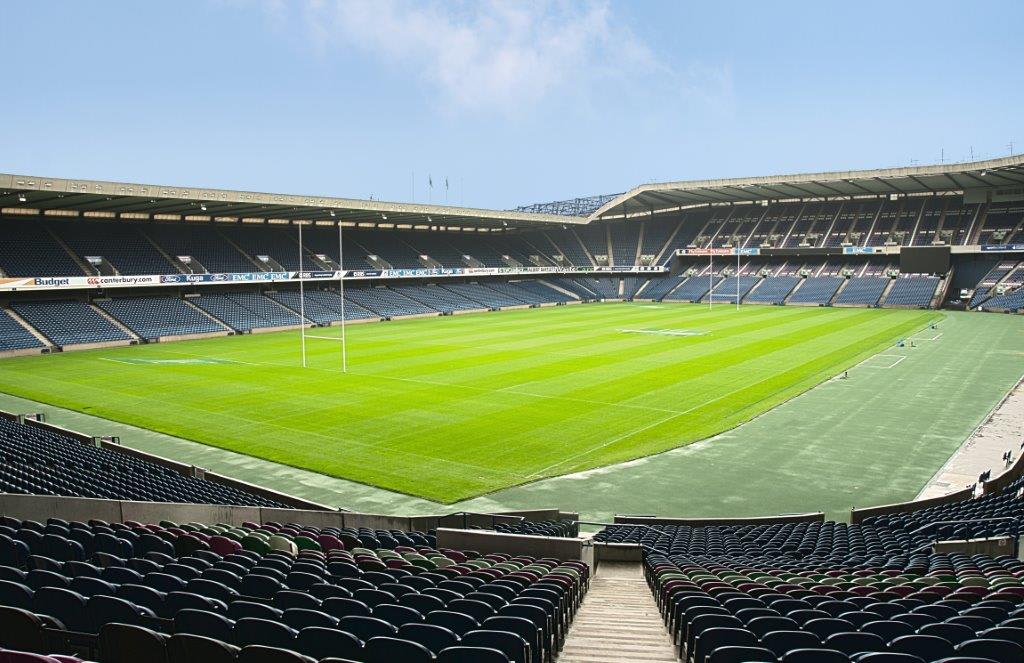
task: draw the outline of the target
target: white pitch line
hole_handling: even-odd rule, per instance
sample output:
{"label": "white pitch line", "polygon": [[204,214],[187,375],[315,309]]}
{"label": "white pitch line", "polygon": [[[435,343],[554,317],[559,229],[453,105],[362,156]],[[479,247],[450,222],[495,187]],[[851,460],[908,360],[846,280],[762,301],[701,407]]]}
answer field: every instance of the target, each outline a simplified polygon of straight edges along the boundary
{"label": "white pitch line", "polygon": [[864,367],[876,369],[885,370],[893,368],[906,359],[906,355],[891,355],[881,354],[875,356],[870,359],[873,359],[879,357],[896,358],[896,361],[889,365],[883,366],[872,366],[870,365]]}
{"label": "white pitch line", "polygon": [[935,341],[939,339],[943,336],[943,332],[939,332],[939,333],[930,338],[920,338],[911,336],[909,340],[920,341]]}

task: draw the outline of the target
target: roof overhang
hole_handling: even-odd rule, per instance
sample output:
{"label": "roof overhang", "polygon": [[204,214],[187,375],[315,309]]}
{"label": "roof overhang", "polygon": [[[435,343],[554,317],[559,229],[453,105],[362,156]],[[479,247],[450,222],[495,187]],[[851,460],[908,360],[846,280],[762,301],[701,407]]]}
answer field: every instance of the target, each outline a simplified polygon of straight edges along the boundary
{"label": "roof overhang", "polygon": [[718,204],[753,203],[767,201],[848,199],[868,196],[915,195],[962,193],[969,190],[1024,187],[1024,155],[976,162],[884,169],[661,183],[642,185],[609,201],[590,216],[590,220],[616,218]]}
{"label": "roof overhang", "polygon": [[44,214],[104,218],[174,220],[246,220],[250,222],[293,223],[305,221],[319,225],[345,224],[428,227],[484,229],[546,227],[557,225],[588,223],[586,218],[556,215],[355,199],[214,189],[0,174],[0,209],[40,210]]}

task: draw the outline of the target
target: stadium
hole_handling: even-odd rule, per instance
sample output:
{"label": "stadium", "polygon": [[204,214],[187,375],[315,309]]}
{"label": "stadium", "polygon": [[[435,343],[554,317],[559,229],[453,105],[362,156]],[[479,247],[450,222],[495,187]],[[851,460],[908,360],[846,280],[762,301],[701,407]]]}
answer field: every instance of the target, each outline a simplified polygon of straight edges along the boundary
{"label": "stadium", "polygon": [[[134,9],[167,25],[118,33],[112,11],[76,52],[84,20],[48,21],[46,36],[94,66],[110,55],[116,84],[88,97],[98,78],[27,76],[0,112],[10,135],[0,171],[0,663],[1022,663],[1024,653],[1024,155],[1006,152],[864,169],[864,153],[888,164],[889,120],[912,138],[934,129],[923,112],[932,90],[917,89],[911,123],[893,90],[875,78],[877,101],[854,104],[877,124],[865,129],[837,104],[816,124],[799,84],[777,83],[784,99],[759,86],[756,109],[782,130],[793,116],[802,133],[780,142],[763,131],[764,157],[729,143],[730,95],[691,91],[697,83],[656,58],[659,30],[618,26],[622,6],[388,3],[310,3],[300,31],[287,3],[267,3],[263,28],[243,21],[235,3]],[[494,190],[548,191],[536,183],[561,167],[559,190],[592,180],[613,193],[533,204],[464,205],[446,176],[412,174],[412,195],[338,197],[295,182],[329,166],[353,181],[420,149],[405,131],[420,114],[467,126],[422,149],[462,156]],[[721,158],[650,143],[693,116],[629,115],[606,93],[612,86],[648,105],[647,89],[683,88],[707,109]],[[559,160],[553,135],[597,108],[600,122],[622,113],[629,140],[592,139],[570,160]],[[41,39],[36,21],[5,20],[0,47],[18,66]],[[346,43],[345,81],[371,83],[334,98],[326,77],[335,41]],[[546,124],[552,126],[525,149],[537,171],[509,178],[510,143]],[[775,174],[802,152],[824,151],[836,169]],[[297,35],[315,55],[294,60],[264,35]],[[663,159],[684,178],[643,178],[638,161]],[[195,96],[159,72],[172,49]],[[826,100],[834,97],[805,62],[792,73]],[[183,25],[195,43],[147,51]],[[455,68],[392,84],[389,76],[439,64]],[[555,88],[571,90],[572,107],[542,105]],[[159,160],[182,179],[148,184]],[[76,63],[46,50],[34,67]],[[965,75],[948,60],[940,92]],[[344,134],[345,162],[322,160],[340,144],[332,130]],[[76,100],[75,115],[61,114],[52,94]],[[539,123],[507,108],[546,107]],[[1001,89],[982,98],[997,121]],[[34,132],[28,116],[61,121]],[[864,60],[872,74],[900,64]],[[743,56],[771,66],[771,50]],[[637,22],[650,7],[624,12]]]}

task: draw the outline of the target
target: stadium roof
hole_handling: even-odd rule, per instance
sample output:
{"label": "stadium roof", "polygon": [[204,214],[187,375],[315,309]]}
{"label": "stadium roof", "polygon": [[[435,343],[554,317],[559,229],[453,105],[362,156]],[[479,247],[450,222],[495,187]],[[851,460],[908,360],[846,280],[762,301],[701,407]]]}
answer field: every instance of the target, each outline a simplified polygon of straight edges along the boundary
{"label": "stadium roof", "polygon": [[590,220],[612,218],[712,204],[754,202],[769,200],[830,199],[897,194],[910,195],[1024,186],[1024,156],[1018,156],[966,163],[869,170],[662,183],[641,185],[607,202],[589,216]]}
{"label": "stadium roof", "polygon": [[322,224],[344,222],[364,224],[493,228],[586,223],[586,217],[456,207],[451,206],[242,191],[13,175],[0,173],[0,208],[9,213],[13,209],[37,209],[51,215],[78,213],[89,218],[111,218],[173,220],[224,220],[247,219],[281,223],[305,220]]}

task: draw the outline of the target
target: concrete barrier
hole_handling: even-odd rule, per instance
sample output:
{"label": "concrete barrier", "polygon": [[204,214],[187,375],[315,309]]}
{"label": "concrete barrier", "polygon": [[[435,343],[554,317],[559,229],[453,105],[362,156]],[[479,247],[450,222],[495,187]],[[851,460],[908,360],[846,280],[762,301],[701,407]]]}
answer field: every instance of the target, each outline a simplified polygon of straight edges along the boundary
{"label": "concrete barrier", "polygon": [[593,568],[594,561],[593,546],[581,539],[571,538],[545,537],[500,533],[477,530],[467,530],[443,528],[437,530],[437,543],[439,548],[447,548],[459,550],[473,550],[484,554],[500,552],[515,555],[528,555],[538,557],[549,557],[561,560],[576,560],[583,561]]}
{"label": "concrete barrier", "polygon": [[599,567],[602,562],[635,562],[642,561],[642,550],[640,546],[635,544],[626,544],[595,542],[593,546],[595,566]]}
{"label": "concrete barrier", "polygon": [[960,553],[967,555],[985,555],[994,557],[1014,554],[1017,542],[1012,537],[1004,536],[981,539],[940,541],[934,545],[934,552],[939,554]]}
{"label": "concrete barrier", "polygon": [[800,514],[785,514],[776,516],[741,518],[670,518],[653,516],[615,515],[614,524],[661,525],[682,525],[696,527],[760,525],[786,523],[821,523],[825,521],[824,512],[813,512]]}

